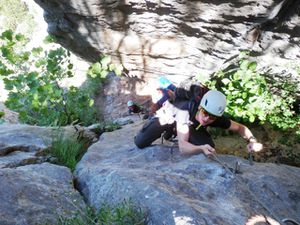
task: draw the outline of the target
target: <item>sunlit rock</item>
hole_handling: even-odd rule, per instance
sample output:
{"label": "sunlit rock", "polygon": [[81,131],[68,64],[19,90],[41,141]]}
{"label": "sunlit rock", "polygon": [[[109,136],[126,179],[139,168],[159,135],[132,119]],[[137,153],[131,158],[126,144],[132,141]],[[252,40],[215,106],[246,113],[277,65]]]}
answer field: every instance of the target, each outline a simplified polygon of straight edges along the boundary
{"label": "sunlit rock", "polygon": [[[169,143],[160,146],[160,139],[152,146],[142,150],[135,147],[132,139],[142,124],[137,122],[111,133],[104,133],[98,142],[91,146],[77,166],[76,175],[79,190],[90,205],[100,208],[105,202],[118,203],[124,199],[131,199],[143,208],[148,210],[151,224],[164,224],[168,225],[181,224],[190,224],[239,225],[243,224],[254,215],[266,215],[276,220],[290,218],[300,221],[300,207],[299,203],[300,189],[300,168],[269,163],[255,163],[252,167],[248,161],[237,157],[220,155],[219,159],[222,164],[207,158],[202,154],[188,157],[180,155],[177,147]],[[240,165],[239,173],[233,174],[237,160]]]}

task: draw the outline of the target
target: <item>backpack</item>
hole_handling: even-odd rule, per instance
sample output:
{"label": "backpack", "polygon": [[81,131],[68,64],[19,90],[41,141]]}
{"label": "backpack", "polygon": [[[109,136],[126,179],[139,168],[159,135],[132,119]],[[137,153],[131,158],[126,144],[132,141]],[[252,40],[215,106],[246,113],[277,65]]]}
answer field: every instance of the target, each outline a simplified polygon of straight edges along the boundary
{"label": "backpack", "polygon": [[192,118],[196,113],[201,100],[205,93],[207,93],[210,89],[200,83],[191,83],[185,82],[185,83],[176,88],[174,98],[172,102],[174,106],[175,106],[181,109],[188,110]]}
{"label": "backpack", "polygon": [[198,103],[200,102],[205,93],[207,93],[210,89],[200,83],[194,84],[196,83],[184,83],[186,84],[181,84],[180,86],[176,88],[175,92],[175,96],[174,101],[187,100],[192,100]]}
{"label": "backpack", "polygon": [[174,97],[172,99],[168,99],[159,110],[156,111],[156,116],[160,118],[161,125],[168,124],[173,124],[175,121],[175,117],[179,109],[180,110],[187,110],[190,116],[190,120],[195,124],[199,123],[195,118],[196,113],[197,113],[200,102],[205,93],[209,91],[209,89],[200,83],[196,84],[190,84],[186,82],[175,89]]}

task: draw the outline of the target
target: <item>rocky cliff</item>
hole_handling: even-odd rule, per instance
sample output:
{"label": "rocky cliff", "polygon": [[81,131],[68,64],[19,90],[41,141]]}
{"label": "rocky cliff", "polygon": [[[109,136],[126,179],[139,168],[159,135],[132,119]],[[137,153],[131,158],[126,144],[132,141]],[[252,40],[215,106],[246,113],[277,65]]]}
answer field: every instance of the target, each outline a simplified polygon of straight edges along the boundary
{"label": "rocky cliff", "polygon": [[[80,0],[62,1],[53,0],[47,1],[35,0],[45,11],[45,18],[48,24],[48,31],[57,37],[60,42],[87,59],[96,60],[101,53],[114,56],[115,61],[121,63],[132,73],[137,70],[139,75],[164,74],[182,76],[189,76],[198,74],[202,71],[214,71],[226,60],[243,49],[253,49],[259,54],[273,56],[277,59],[299,59],[299,41],[300,35],[299,0],[273,1],[249,1],[208,1],[204,0],[190,1],[174,0],[152,1],[140,1],[134,0],[118,1],[114,0],[102,1],[84,1]],[[276,60],[268,61],[265,57],[266,65],[273,65]]]}
{"label": "rocky cliff", "polygon": [[[103,134],[98,142],[94,143],[88,150],[78,165],[74,175],[65,166],[58,166],[48,162],[47,149],[51,148],[51,140],[54,130],[50,128],[22,125],[0,125],[0,225],[13,225],[56,224],[59,217],[70,217],[75,214],[87,204],[99,209],[105,204],[116,204],[121,202],[125,199],[130,199],[148,213],[149,224],[158,225],[162,224],[171,225],[198,225],[202,224],[217,225],[242,225],[247,221],[264,220],[264,215],[270,221],[280,221],[286,217],[300,221],[300,185],[299,168],[290,166],[267,163],[255,163],[252,167],[247,160],[232,156],[219,155],[219,159],[222,163],[206,158],[202,155],[187,157],[180,155],[177,147],[166,143],[162,146],[159,141],[154,145],[143,150],[137,149],[133,143],[133,137],[142,126],[142,122],[136,122],[116,131]],[[240,169],[233,174],[236,162],[240,163]],[[64,128],[69,135],[73,134],[75,130]]]}
{"label": "rocky cliff", "polygon": [[[90,61],[98,60],[100,54],[112,56],[114,62],[123,65],[126,73],[129,77],[113,83],[114,87],[108,86],[103,94],[105,98],[99,104],[104,113],[104,118],[109,119],[120,116],[109,107],[122,105],[133,96],[140,100],[139,96],[148,95],[153,89],[152,79],[160,75],[166,75],[173,81],[177,82],[196,75],[202,75],[203,79],[221,68],[228,61],[242,50],[249,50],[259,63],[260,68],[270,69],[275,73],[285,73],[289,67],[299,63],[300,57],[300,25],[300,0],[262,0],[252,0],[236,1],[224,0],[220,1],[214,0],[210,1],[202,0],[189,1],[185,0],[156,0],[152,1],[126,0],[87,1],[79,0],[62,1],[54,0],[35,0],[44,10],[44,16],[47,23],[49,33],[56,36],[59,42],[82,57]],[[110,97],[106,93],[110,91]]]}

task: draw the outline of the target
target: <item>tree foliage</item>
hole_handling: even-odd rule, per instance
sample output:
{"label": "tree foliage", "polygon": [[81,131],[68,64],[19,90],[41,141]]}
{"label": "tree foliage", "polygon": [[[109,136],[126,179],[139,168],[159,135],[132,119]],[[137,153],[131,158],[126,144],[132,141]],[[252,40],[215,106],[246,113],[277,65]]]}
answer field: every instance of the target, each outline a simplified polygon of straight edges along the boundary
{"label": "tree foliage", "polygon": [[69,52],[60,47],[54,49],[46,50],[40,47],[25,50],[27,40],[24,35],[16,34],[9,30],[2,33],[0,38],[1,42],[0,51],[1,49],[0,62],[0,75],[3,79],[6,88],[9,92],[8,98],[5,103],[7,107],[18,112],[20,116],[21,121],[29,124],[46,125],[66,125],[76,120],[88,124],[94,123],[97,117],[95,108],[93,106],[94,102],[90,95],[81,90],[76,87],[71,87],[69,91],[58,84],[63,79],[69,77],[73,77],[73,65],[70,61],[69,56]]}
{"label": "tree foliage", "polygon": [[300,133],[300,118],[294,110],[293,106],[296,100],[298,86],[297,83],[290,80],[268,80],[266,74],[262,74],[257,71],[257,62],[249,60],[245,54],[242,55],[237,67],[217,72],[208,84],[211,87],[221,90],[226,96],[228,105],[226,111],[228,113],[234,117],[252,123],[255,121],[259,121],[262,123],[269,122],[277,127],[285,130],[291,128]]}

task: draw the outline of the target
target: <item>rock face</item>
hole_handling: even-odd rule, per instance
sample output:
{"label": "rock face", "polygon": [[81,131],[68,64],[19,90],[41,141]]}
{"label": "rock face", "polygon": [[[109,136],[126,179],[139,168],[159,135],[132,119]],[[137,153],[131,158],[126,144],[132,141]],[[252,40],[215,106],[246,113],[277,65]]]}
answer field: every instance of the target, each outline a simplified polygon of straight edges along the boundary
{"label": "rock face", "polygon": [[[52,136],[53,138],[58,133],[57,129],[44,127],[32,126],[17,124],[4,124],[0,126],[0,168],[15,167],[30,164],[45,162],[47,159],[47,151],[51,145]],[[72,127],[64,127],[64,134],[68,136],[75,135],[80,135],[84,138],[92,140],[97,136],[92,132],[78,128],[79,133]]]}
{"label": "rock face", "polygon": [[76,215],[78,208],[83,208],[85,205],[80,194],[72,187],[72,174],[68,168],[47,163],[42,164],[22,166],[14,169],[10,168],[0,169],[0,182],[1,186],[0,195],[0,224],[7,225],[48,224],[56,224],[58,221],[59,215],[64,216]]}
{"label": "rock face", "polygon": [[[158,1],[139,1],[135,0],[119,1],[84,1],[80,0],[64,1],[53,0],[49,1],[35,0],[45,9],[45,18],[48,24],[48,31],[58,37],[61,43],[88,59],[95,60],[101,54],[113,55],[130,71],[137,70],[146,73],[162,73],[180,75],[194,75],[199,73],[201,69],[209,71],[213,71],[227,59],[242,49],[251,48],[254,41],[259,38],[261,46],[260,50],[276,51],[282,53],[280,57],[292,59],[299,58],[299,53],[292,51],[293,47],[299,50],[298,44],[300,29],[298,16],[292,16],[298,14],[299,1],[289,0],[289,8],[284,11],[279,11],[281,1],[207,1],[203,0],[193,1],[170,0]],[[262,26],[261,37],[255,35],[247,38],[247,34],[254,25],[261,24],[276,17],[276,23]],[[282,21],[287,22],[283,26],[279,26]]]}
{"label": "rock face", "polygon": [[[135,123],[128,125],[117,131],[102,134],[100,140],[91,146],[78,165],[75,172],[76,190],[73,184],[73,175],[66,167],[54,165],[47,162],[46,151],[50,146],[53,129],[43,127],[5,124],[0,126],[0,225],[17,225],[56,224],[58,216],[67,217],[72,216],[89,204],[99,209],[104,203],[112,204],[121,202],[125,199],[131,199],[149,214],[149,223],[154,225],[163,224],[169,225],[180,224],[189,225],[193,224],[230,225],[239,225],[256,215],[265,215],[278,221],[288,217],[300,221],[300,177],[299,168],[282,165],[256,163],[251,167],[247,161],[231,156],[219,156],[221,163],[208,159],[201,155],[186,157],[180,155],[176,146],[172,147],[169,142],[163,146],[158,144],[143,150],[137,149],[133,143],[133,136],[142,125],[139,118],[134,117]],[[233,168],[237,160],[241,164],[240,173],[234,175],[229,168]],[[70,135],[74,134],[74,129],[65,128],[65,132]]]}
{"label": "rock face", "polygon": [[[51,128],[33,126],[9,124],[2,124],[0,127],[0,187],[0,225],[21,225],[48,224],[56,224],[59,216],[71,216],[76,214],[78,209],[82,209],[85,205],[83,199],[77,190],[73,187],[73,176],[71,172],[68,168],[47,163],[47,151],[51,145],[51,137],[55,136],[55,131]],[[69,127],[65,129],[65,135],[72,135],[76,132]]]}
{"label": "rock face", "polygon": [[234,175],[218,163],[206,158],[202,154],[190,157],[184,157],[180,155],[176,147],[156,145],[142,150],[136,148],[133,143],[133,136],[141,126],[137,124],[133,124],[111,133],[104,133],[96,144],[92,145],[77,166],[76,171],[77,184],[80,191],[84,196],[88,203],[98,208],[105,202],[118,203],[125,198],[130,198],[149,212],[150,225],[163,224],[169,225],[180,224],[204,224],[237,225],[244,224],[251,217],[255,215],[266,215],[278,221],[288,217],[300,221],[300,177],[299,168],[282,165],[256,163],[251,167],[247,161],[231,156],[220,156],[220,160],[229,167],[233,168],[237,160],[241,165],[241,174]]}
{"label": "rock face", "polygon": [[[300,17],[300,0],[274,0],[217,1],[195,0],[197,1],[177,0],[149,1],[132,0],[120,1],[110,0],[106,1],[60,0],[35,0],[44,10],[44,16],[47,23],[49,33],[56,36],[58,41],[66,47],[89,61],[94,61],[98,59],[100,54],[112,56],[114,63],[122,64],[130,77],[135,79],[125,79],[121,89],[103,102],[100,107],[104,112],[106,106],[120,95],[125,95],[129,97],[148,95],[153,89],[152,79],[160,75],[167,75],[171,80],[180,82],[186,78],[199,75],[203,78],[214,72],[218,71],[227,60],[236,55],[242,50],[251,50],[261,68],[271,68],[276,72],[287,69],[288,65],[296,65],[300,58]],[[117,118],[117,115],[107,112],[106,118]],[[114,105],[122,104],[122,102],[115,100]]]}
{"label": "rock face", "polygon": [[[10,110],[1,102],[0,103],[0,112],[4,112],[5,113],[2,119],[6,122],[13,124],[15,124],[19,123],[19,118],[17,117],[19,117],[18,113],[15,112]],[[4,91],[4,87],[3,89],[0,90],[3,91]]]}
{"label": "rock face", "polygon": [[46,151],[49,147],[51,142],[51,137],[50,132],[46,128],[31,126],[22,125],[2,124],[0,132],[0,168],[15,167],[30,164],[44,162],[45,160]]}

